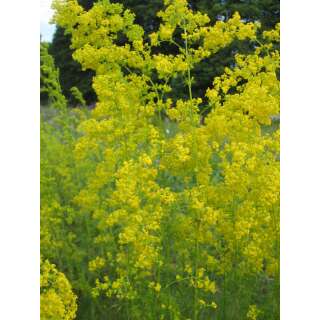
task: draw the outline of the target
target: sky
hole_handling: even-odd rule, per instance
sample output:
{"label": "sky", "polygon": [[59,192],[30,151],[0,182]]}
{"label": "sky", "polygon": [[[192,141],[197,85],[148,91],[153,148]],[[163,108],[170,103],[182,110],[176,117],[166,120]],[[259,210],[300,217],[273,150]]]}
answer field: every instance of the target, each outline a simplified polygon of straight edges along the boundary
{"label": "sky", "polygon": [[50,42],[52,39],[53,34],[55,30],[55,25],[49,24],[49,22],[53,14],[53,12],[51,8],[50,8],[52,1],[53,0],[41,0],[40,3],[40,32],[42,36],[42,40]]}

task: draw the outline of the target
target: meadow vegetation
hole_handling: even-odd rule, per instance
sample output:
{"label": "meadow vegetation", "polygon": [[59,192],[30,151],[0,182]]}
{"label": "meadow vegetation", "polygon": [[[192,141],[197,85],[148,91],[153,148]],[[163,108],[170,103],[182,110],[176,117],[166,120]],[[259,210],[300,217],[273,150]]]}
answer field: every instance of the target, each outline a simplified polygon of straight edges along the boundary
{"label": "meadow vegetation", "polygon": [[[191,10],[186,0],[166,0],[158,16],[161,22],[158,30],[148,35],[135,21],[134,12],[107,0],[98,1],[87,11],[74,0],[55,0],[55,22],[71,36],[74,59],[80,63],[84,69],[94,71],[93,85],[98,101],[94,110],[85,109],[80,90],[72,89],[79,102],[79,108],[69,109],[57,83],[57,71],[45,48],[41,49],[43,58],[41,73],[42,81],[49,105],[42,107],[41,138],[41,319],[133,319],[198,320],[279,319],[279,126],[272,121],[272,117],[279,114],[279,25],[268,31],[261,31],[259,22],[243,22],[238,12],[226,21],[211,22],[207,14]],[[214,78],[202,97],[193,97],[194,69],[203,61],[214,56],[234,41],[248,41],[254,50],[249,54],[234,53],[234,65],[227,67],[221,75]],[[172,93],[176,79],[182,79],[186,97],[178,98]],[[165,54],[157,51],[158,46],[165,44],[176,47],[176,54]]]}

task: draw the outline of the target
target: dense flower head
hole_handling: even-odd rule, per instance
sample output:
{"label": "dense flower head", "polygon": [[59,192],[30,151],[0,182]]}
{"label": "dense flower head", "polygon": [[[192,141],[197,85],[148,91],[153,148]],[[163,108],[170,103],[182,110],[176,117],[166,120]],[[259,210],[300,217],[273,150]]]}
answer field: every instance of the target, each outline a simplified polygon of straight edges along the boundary
{"label": "dense flower head", "polygon": [[76,297],[73,292],[70,284],[63,273],[59,272],[54,265],[47,260],[44,261],[41,257],[41,268],[40,287],[40,291],[41,319],[46,320],[55,320],[53,319],[70,320],[75,319],[77,310]]}

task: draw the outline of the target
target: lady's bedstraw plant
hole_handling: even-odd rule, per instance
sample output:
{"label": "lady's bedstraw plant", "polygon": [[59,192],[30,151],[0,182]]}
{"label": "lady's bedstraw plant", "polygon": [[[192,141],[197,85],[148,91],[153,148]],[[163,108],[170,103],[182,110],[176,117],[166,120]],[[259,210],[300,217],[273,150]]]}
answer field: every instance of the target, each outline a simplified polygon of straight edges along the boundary
{"label": "lady's bedstraw plant", "polygon": [[[160,28],[145,41],[144,30],[134,22],[134,14],[120,5],[105,0],[95,3],[91,10],[86,11],[74,0],[56,0],[53,6],[56,11],[54,20],[72,36],[73,57],[86,69],[95,70],[93,85],[99,100],[89,119],[82,121],[79,126],[80,137],[75,144],[76,161],[91,169],[85,171],[78,186],[79,191],[69,203],[80,217],[90,217],[89,228],[97,228],[87,236],[86,245],[90,244],[90,251],[97,255],[88,262],[88,286],[92,286],[92,297],[107,306],[110,319],[255,319],[278,318],[279,249],[279,130],[271,130],[271,116],[279,114],[279,54],[275,46],[279,39],[279,28],[259,35],[259,23],[243,23],[238,13],[226,22],[219,21],[212,26],[207,15],[192,11],[185,0],[164,1],[165,9],[157,14],[161,20]],[[249,40],[256,49],[249,55],[235,54],[235,66],[226,69],[224,74],[214,79],[205,97],[194,99],[192,91],[193,69],[201,61],[212,56],[235,40]],[[188,100],[169,98],[172,80],[178,76],[184,78]],[[176,55],[160,53],[165,44],[176,45]],[[211,111],[201,125],[200,103]]]}

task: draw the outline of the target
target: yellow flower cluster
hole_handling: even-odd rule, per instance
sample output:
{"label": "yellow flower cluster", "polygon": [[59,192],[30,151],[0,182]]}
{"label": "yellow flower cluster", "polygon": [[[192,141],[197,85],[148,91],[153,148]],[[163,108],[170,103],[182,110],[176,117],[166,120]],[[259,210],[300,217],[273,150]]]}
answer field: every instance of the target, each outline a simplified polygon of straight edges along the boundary
{"label": "yellow flower cluster", "polygon": [[41,260],[40,297],[40,311],[41,311],[40,315],[42,320],[54,320],[52,319],[70,320],[75,319],[77,310],[76,297],[73,292],[70,284],[63,273],[59,272],[53,264],[50,264],[48,260]]}
{"label": "yellow flower cluster", "polygon": [[249,308],[247,315],[247,319],[253,320],[257,320],[258,318],[259,313],[260,313],[256,305],[250,305]]}

